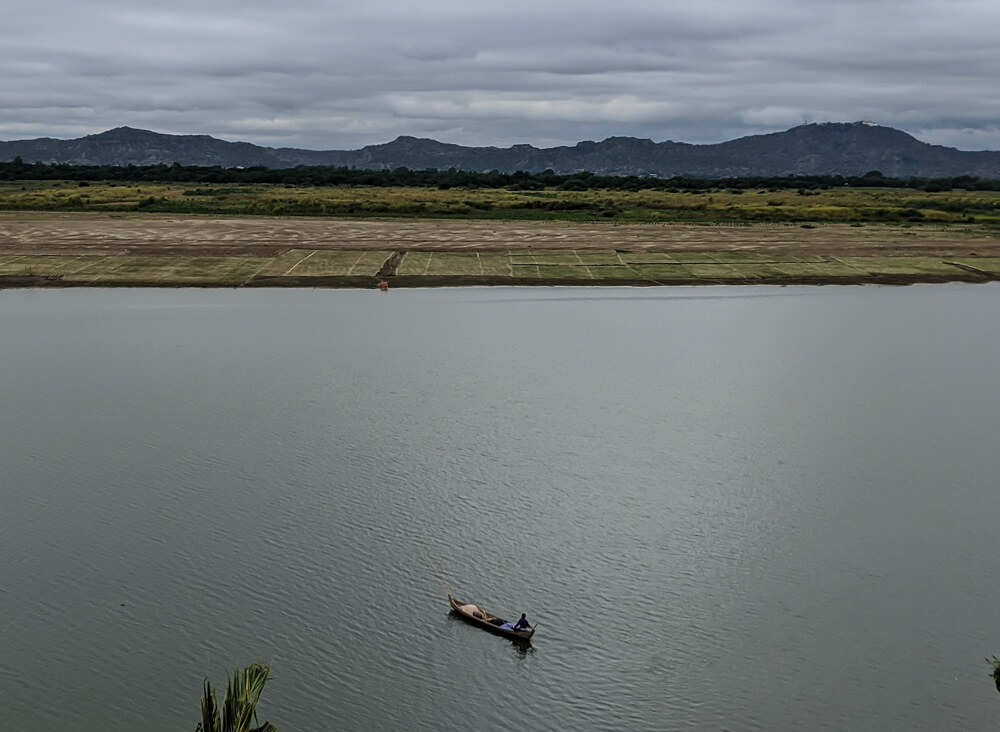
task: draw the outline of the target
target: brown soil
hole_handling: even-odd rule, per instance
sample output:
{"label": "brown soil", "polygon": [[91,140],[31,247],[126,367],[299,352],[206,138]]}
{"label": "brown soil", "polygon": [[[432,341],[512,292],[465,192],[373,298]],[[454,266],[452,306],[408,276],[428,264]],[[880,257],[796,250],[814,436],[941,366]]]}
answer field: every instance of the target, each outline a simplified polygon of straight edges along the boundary
{"label": "brown soil", "polygon": [[395,276],[399,267],[405,257],[406,251],[394,251],[383,263],[375,277],[388,277]]}
{"label": "brown soil", "polygon": [[127,252],[150,255],[269,256],[290,249],[505,250],[512,249],[627,249],[631,251],[721,251],[730,250],[847,255],[892,255],[968,256],[973,253],[998,256],[1000,241],[975,225],[961,226],[822,225],[807,229],[794,225],[771,224],[738,226],[573,224],[558,222],[508,222],[433,220],[356,220],[313,218],[246,218],[50,213],[0,213],[0,254],[83,254]]}

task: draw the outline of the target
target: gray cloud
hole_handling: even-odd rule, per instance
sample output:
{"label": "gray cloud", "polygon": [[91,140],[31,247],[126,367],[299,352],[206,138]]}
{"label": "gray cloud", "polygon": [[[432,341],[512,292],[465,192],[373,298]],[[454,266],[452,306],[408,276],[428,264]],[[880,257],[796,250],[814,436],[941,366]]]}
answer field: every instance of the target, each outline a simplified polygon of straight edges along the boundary
{"label": "gray cloud", "polygon": [[760,0],[753,4],[719,0],[684,3],[669,1],[512,0],[502,5],[471,0],[425,0],[421,3],[290,0],[285,3],[177,0],[170,4],[133,1],[11,0],[0,30],[0,140],[41,136],[76,137],[123,124],[174,133],[201,133],[270,145],[318,148],[354,148],[408,134],[463,144],[568,144],[620,134],[703,143],[783,129],[806,121],[850,121],[866,118],[905,130],[926,141],[969,149],[1000,149],[1000,100],[995,92],[1000,72],[994,29],[1000,25],[1000,3],[969,0]]}

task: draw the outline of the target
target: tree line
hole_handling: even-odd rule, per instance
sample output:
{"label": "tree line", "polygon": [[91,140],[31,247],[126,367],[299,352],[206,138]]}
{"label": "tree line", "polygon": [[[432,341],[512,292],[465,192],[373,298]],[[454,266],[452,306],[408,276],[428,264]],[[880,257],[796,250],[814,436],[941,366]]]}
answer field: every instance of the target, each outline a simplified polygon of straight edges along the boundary
{"label": "tree line", "polygon": [[324,166],[303,166],[279,169],[257,166],[238,168],[217,166],[155,165],[75,165],[63,163],[25,163],[20,157],[0,164],[0,180],[46,180],[77,181],[84,185],[93,182],[162,182],[224,184],[278,184],[298,186],[353,186],[463,188],[505,188],[513,190],[646,190],[698,192],[717,190],[815,190],[845,187],[869,188],[874,187],[913,189],[934,192],[954,190],[983,191],[1000,191],[1000,180],[984,179],[967,175],[937,178],[914,177],[894,179],[874,170],[860,176],[826,175],[755,176],[722,178],[630,176],[599,175],[589,172],[558,174],[551,170],[535,173],[524,171],[505,173],[496,170],[485,172],[432,168],[413,170],[405,167],[377,170]]}

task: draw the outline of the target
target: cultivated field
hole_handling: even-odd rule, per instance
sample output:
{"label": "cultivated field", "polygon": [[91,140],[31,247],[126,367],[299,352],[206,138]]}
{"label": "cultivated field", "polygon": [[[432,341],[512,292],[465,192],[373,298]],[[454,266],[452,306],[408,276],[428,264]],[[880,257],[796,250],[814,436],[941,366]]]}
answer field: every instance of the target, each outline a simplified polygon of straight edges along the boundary
{"label": "cultivated field", "polygon": [[816,283],[974,281],[1000,279],[1000,241],[991,229],[976,224],[918,225],[781,224],[709,225],[425,220],[368,220],[325,218],[182,216],[134,214],[0,212],[0,287],[59,286],[263,286],[373,287],[384,281],[395,287],[482,284],[621,284]]}

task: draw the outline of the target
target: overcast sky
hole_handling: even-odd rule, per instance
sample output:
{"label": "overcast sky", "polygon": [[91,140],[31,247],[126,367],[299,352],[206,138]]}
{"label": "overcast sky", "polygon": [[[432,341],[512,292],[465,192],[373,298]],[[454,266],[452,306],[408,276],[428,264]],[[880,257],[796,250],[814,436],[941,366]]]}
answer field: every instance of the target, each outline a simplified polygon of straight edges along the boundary
{"label": "overcast sky", "polygon": [[1000,0],[490,0],[209,0],[4,0],[0,28],[0,139],[73,138],[124,125],[168,133],[203,134],[266,145],[327,149],[355,149],[406,134],[466,145],[561,145],[618,135],[701,143],[781,130],[806,122],[870,120],[904,130],[922,140],[964,149],[1000,149]]}

